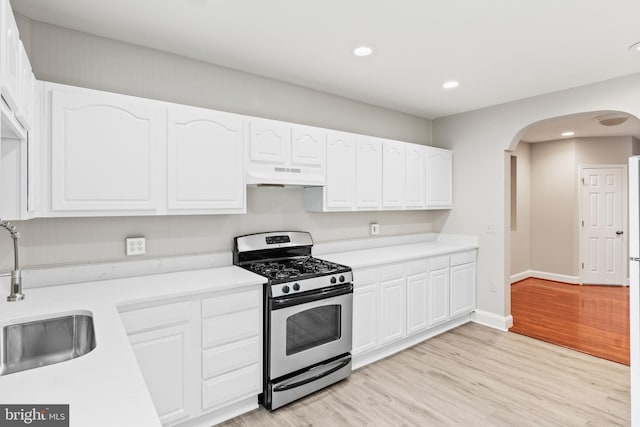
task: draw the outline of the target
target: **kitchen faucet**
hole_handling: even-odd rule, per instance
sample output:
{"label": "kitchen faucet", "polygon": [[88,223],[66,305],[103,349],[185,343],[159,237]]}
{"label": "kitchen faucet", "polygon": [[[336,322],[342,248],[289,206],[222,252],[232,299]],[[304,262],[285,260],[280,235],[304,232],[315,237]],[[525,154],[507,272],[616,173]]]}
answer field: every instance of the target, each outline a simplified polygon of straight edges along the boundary
{"label": "kitchen faucet", "polygon": [[20,237],[20,233],[16,231],[16,227],[7,222],[0,219],[0,228],[4,228],[10,233],[13,240],[14,252],[14,268],[11,273],[11,287],[10,294],[7,298],[7,301],[12,302],[24,300],[25,296],[22,292],[22,282],[21,273],[19,265],[18,246],[18,240]]}

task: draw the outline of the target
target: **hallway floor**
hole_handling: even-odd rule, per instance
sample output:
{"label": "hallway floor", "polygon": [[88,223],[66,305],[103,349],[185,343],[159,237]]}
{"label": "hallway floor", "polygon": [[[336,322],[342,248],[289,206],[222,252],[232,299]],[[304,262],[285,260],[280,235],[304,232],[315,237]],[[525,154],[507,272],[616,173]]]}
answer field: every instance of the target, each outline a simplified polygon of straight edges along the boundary
{"label": "hallway floor", "polygon": [[581,286],[533,278],[529,278],[511,285],[511,302],[514,324],[510,331],[586,353],[626,365],[630,364],[629,341],[629,288],[620,286],[595,286],[591,285]]}

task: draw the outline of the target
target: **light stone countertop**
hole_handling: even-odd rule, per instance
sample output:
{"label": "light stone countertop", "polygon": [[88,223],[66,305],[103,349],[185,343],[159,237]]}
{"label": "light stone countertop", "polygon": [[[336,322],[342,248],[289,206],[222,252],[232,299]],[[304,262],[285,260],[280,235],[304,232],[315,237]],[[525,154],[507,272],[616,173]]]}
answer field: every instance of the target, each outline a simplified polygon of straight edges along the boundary
{"label": "light stone countertop", "polygon": [[318,255],[318,257],[341,264],[346,265],[354,269],[361,268],[378,266],[384,264],[406,261],[423,258],[441,256],[464,251],[477,249],[478,245],[473,240],[465,241],[445,241],[435,240],[417,243],[405,244],[341,252],[327,253]]}
{"label": "light stone countertop", "polygon": [[118,307],[132,304],[157,301],[219,291],[227,289],[261,285],[264,281],[262,277],[235,266],[219,268],[162,274],[59,286],[52,286],[25,290],[25,301],[9,303],[3,296],[0,305],[0,326],[76,312],[90,312],[93,316],[96,340],[96,348],[89,353],[76,359],[0,377],[0,404],[70,404],[70,425],[74,427],[160,426],[155,410],[120,318]]}

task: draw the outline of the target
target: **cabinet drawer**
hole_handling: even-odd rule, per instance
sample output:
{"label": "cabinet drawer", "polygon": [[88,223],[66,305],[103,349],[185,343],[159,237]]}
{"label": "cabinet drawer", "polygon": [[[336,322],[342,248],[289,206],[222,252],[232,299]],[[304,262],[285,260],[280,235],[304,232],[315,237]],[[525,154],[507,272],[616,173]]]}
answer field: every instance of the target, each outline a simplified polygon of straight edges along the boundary
{"label": "cabinet drawer", "polygon": [[413,261],[407,263],[407,275],[410,276],[418,274],[425,273],[428,271],[428,259],[421,259]]}
{"label": "cabinet drawer", "polygon": [[260,323],[260,310],[257,308],[249,310],[208,318],[203,320],[202,329],[202,345],[203,349],[207,349],[222,344],[247,338],[255,335],[259,335]]}
{"label": "cabinet drawer", "polygon": [[202,365],[203,363],[202,378],[207,379],[254,364],[258,363],[260,359],[260,341],[258,335],[249,339],[218,347],[203,352]]}
{"label": "cabinet drawer", "polygon": [[205,317],[214,316],[254,308],[260,306],[261,297],[259,289],[254,289],[249,291],[209,298],[202,301],[202,316]]}
{"label": "cabinet drawer", "polygon": [[376,268],[367,268],[363,269],[357,269],[353,271],[353,279],[354,287],[358,288],[364,286],[377,283],[378,272]]}
{"label": "cabinet drawer", "polygon": [[404,277],[404,264],[397,264],[393,265],[387,266],[380,268],[380,281],[385,282],[393,280],[400,279]]}
{"label": "cabinet drawer", "polygon": [[439,257],[431,258],[429,260],[429,271],[434,271],[446,268],[450,267],[449,266],[449,257],[447,256],[441,256],[443,257]]}
{"label": "cabinet drawer", "polygon": [[260,394],[260,383],[261,375],[258,363],[248,367],[219,376],[203,382],[202,387],[202,409],[207,410],[228,403],[255,395]]}
{"label": "cabinet drawer", "polygon": [[190,301],[170,304],[131,311],[126,311],[121,313],[121,319],[127,334],[131,334],[155,328],[189,321],[190,317]]}
{"label": "cabinet drawer", "polygon": [[476,251],[469,251],[467,252],[452,254],[450,257],[450,265],[453,266],[474,262],[476,258]]}

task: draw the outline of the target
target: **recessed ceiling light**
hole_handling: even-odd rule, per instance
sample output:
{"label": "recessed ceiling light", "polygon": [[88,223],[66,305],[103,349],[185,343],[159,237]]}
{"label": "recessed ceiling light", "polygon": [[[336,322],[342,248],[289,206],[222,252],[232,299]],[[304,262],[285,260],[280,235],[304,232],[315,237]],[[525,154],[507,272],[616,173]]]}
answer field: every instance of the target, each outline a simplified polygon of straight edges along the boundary
{"label": "recessed ceiling light", "polygon": [[448,81],[444,83],[443,83],[442,87],[445,89],[451,89],[455,88],[459,86],[459,82],[455,81]]}
{"label": "recessed ceiling light", "polygon": [[612,114],[607,114],[594,118],[603,126],[617,126],[622,124],[626,122],[629,116],[625,114],[621,113],[610,113]]}
{"label": "recessed ceiling light", "polygon": [[634,52],[639,52],[640,54],[640,42],[637,42],[629,47],[629,51],[630,50]]}
{"label": "recessed ceiling light", "polygon": [[371,55],[373,53],[373,49],[371,47],[367,46],[359,46],[353,50],[353,54],[357,56],[363,57]]}
{"label": "recessed ceiling light", "polygon": [[574,136],[575,134],[575,132],[571,131],[566,131],[561,134],[561,136],[565,137]]}

